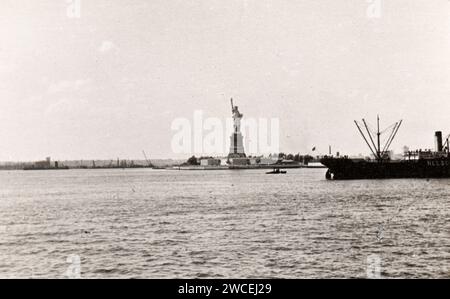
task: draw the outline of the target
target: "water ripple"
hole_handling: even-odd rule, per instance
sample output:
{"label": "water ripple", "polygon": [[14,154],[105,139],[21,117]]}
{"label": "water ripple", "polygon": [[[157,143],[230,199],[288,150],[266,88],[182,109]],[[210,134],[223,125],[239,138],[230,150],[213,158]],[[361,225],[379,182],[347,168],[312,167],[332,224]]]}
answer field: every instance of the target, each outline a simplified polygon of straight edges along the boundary
{"label": "water ripple", "polygon": [[362,278],[367,276],[368,258],[379,257],[382,276],[392,278],[449,278],[450,216],[450,180],[403,180],[326,182],[323,170],[290,170],[286,176],[279,177],[267,176],[262,171],[214,172],[153,171],[152,170],[71,170],[67,172],[0,172],[0,277],[14,277],[63,278],[70,264],[68,257],[80,256],[82,277],[92,278]]}

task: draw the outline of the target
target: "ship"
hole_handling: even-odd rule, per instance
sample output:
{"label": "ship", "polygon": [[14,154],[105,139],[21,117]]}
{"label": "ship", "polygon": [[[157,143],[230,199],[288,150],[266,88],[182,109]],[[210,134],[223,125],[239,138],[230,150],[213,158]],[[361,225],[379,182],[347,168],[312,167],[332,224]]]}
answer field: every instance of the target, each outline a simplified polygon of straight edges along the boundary
{"label": "ship", "polygon": [[62,165],[61,166],[57,160],[53,164],[50,157],[48,157],[43,161],[41,161],[35,162],[30,165],[25,166],[23,169],[24,170],[65,170],[69,169],[69,167]]}
{"label": "ship", "polygon": [[[364,118],[361,123],[354,121],[361,135],[371,151],[372,157],[361,159],[354,159],[347,156],[341,157],[325,156],[319,161],[328,168],[326,175],[326,179],[331,180],[345,180],[378,179],[413,178],[450,178],[450,164],[449,141],[450,135],[445,138],[444,144],[441,131],[435,132],[435,141],[436,145],[434,150],[417,150],[415,151],[405,150],[401,159],[392,159],[389,148],[398,132],[401,125],[402,121],[397,122],[380,133],[380,118],[377,116],[377,130],[374,134]],[[390,132],[389,136],[385,144],[381,147],[380,136],[386,132]]]}
{"label": "ship", "polygon": [[57,167],[49,167],[51,168],[45,167],[39,167],[35,166],[31,165],[33,166],[28,166],[23,168],[23,170],[29,171],[32,170],[66,170],[71,169],[67,166]]}

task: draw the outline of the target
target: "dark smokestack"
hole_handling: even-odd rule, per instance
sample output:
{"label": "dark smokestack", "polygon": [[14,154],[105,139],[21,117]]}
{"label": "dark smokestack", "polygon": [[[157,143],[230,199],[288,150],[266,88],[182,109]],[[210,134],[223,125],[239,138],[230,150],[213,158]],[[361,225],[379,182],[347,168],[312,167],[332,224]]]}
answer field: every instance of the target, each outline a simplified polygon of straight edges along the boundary
{"label": "dark smokestack", "polygon": [[436,151],[441,152],[443,149],[442,136],[442,132],[440,131],[436,131],[438,132],[435,132]]}

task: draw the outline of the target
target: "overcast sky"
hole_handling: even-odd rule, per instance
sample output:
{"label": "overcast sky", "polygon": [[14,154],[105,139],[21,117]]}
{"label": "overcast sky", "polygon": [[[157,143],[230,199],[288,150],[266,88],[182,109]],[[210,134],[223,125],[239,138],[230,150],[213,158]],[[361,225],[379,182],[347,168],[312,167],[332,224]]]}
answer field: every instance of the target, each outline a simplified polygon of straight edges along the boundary
{"label": "overcast sky", "polygon": [[230,117],[229,97],[233,97],[246,117],[280,117],[281,150],[285,152],[309,152],[314,145],[325,154],[330,143],[335,151],[352,154],[369,153],[352,121],[364,117],[374,124],[378,112],[385,126],[404,118],[404,124],[392,146],[398,151],[405,145],[415,148],[433,147],[433,132],[439,129],[450,134],[450,0],[381,0],[381,12],[375,4],[365,0],[266,1],[184,0],[81,0],[79,15],[75,4],[61,0],[1,0],[0,5],[0,160],[32,160],[51,155],[54,159],[123,158],[142,158],[142,149],[152,158],[181,157],[172,152],[171,141],[175,132],[171,130],[172,121],[179,117],[193,118],[194,110],[203,110],[205,117]]}

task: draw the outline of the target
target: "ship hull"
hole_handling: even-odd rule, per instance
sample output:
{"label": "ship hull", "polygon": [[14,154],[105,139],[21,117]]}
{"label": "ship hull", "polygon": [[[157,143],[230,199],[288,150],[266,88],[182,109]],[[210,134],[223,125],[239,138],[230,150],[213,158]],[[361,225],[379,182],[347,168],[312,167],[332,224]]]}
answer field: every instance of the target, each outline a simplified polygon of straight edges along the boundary
{"label": "ship hull", "polygon": [[371,179],[411,178],[450,178],[450,158],[448,158],[396,161],[377,161],[355,160],[343,158],[323,158],[320,162],[328,168],[327,179],[342,180]]}

